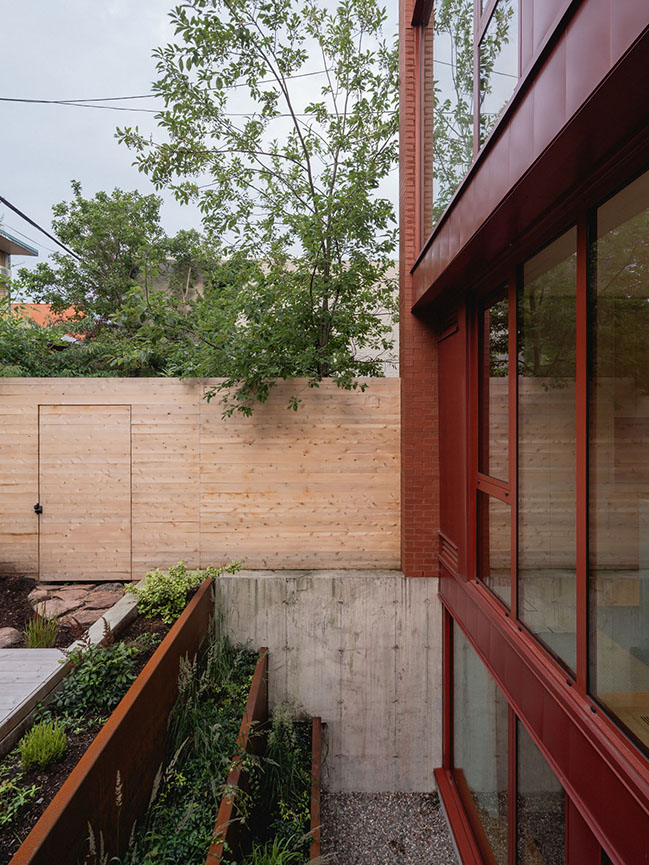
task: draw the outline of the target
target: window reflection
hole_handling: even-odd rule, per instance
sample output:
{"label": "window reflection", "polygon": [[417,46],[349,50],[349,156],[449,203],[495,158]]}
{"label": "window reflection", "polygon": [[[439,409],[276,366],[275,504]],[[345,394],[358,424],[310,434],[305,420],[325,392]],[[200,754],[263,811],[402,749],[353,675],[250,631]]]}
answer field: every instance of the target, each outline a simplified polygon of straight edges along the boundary
{"label": "window reflection", "polygon": [[433,225],[437,222],[472,163],[473,155],[473,48],[474,44],[473,23],[473,0],[434,0],[432,18],[434,39],[433,50],[434,97],[433,120]]}
{"label": "window reflection", "polygon": [[480,81],[480,145],[484,142],[508,103],[518,82],[519,70],[519,49],[518,0],[498,0],[481,41],[479,51]]}
{"label": "window reflection", "polygon": [[478,491],[478,575],[485,585],[509,607],[511,599],[511,510],[510,505]]}
{"label": "window reflection", "polygon": [[576,228],[565,234],[524,265],[523,284],[518,299],[518,443],[519,499],[518,528],[519,548],[518,569],[519,618],[574,670],[576,663],[576,416],[575,365],[576,343]]}
{"label": "window reflection", "polygon": [[517,865],[565,865],[565,794],[559,782],[523,725],[517,721]]}
{"label": "window reflection", "polygon": [[590,597],[591,631],[590,660],[591,690],[646,747],[649,743],[649,172],[600,207],[597,214],[597,240],[592,251],[594,268],[590,440]]}
{"label": "window reflection", "polygon": [[480,321],[480,385],[479,390],[480,412],[480,435],[479,470],[483,473],[506,481],[508,477],[508,440],[509,436],[508,393],[508,302],[506,297],[482,310]]}
{"label": "window reflection", "polygon": [[476,826],[476,835],[486,843],[498,865],[507,865],[508,801],[508,712],[506,700],[459,628],[455,625],[453,633],[454,679],[454,776]]}

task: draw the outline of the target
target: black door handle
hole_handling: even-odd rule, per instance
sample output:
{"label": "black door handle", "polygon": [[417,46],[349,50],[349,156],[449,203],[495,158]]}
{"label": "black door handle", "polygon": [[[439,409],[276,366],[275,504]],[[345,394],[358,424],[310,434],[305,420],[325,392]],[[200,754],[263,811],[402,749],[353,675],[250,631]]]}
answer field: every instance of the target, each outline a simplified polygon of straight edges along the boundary
{"label": "black door handle", "polygon": [[41,504],[40,503],[36,503],[33,508],[35,513],[39,515],[43,513],[43,508]]}

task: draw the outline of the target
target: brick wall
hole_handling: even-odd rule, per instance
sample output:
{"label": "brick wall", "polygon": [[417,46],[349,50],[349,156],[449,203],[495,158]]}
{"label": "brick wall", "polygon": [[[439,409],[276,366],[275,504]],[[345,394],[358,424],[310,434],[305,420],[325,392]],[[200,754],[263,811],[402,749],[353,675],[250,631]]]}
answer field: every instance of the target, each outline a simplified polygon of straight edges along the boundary
{"label": "brick wall", "polygon": [[420,180],[417,164],[419,159],[418,130],[416,111],[418,95],[417,72],[417,32],[410,24],[415,0],[400,0],[400,293],[401,446],[401,564],[406,576],[437,576],[437,534],[439,527],[438,415],[436,343],[432,329],[410,312],[414,299],[413,285],[410,271],[418,255],[422,233],[419,222],[419,198],[417,191]]}

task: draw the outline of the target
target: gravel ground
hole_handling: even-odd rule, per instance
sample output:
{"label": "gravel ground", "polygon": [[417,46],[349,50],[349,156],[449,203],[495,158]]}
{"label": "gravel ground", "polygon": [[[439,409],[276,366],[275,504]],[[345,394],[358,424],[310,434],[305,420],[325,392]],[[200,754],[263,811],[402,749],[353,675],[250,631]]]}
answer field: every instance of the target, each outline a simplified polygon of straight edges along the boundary
{"label": "gravel ground", "polygon": [[329,865],[459,865],[457,860],[437,794],[389,793],[373,794],[365,793],[322,794],[322,851]]}

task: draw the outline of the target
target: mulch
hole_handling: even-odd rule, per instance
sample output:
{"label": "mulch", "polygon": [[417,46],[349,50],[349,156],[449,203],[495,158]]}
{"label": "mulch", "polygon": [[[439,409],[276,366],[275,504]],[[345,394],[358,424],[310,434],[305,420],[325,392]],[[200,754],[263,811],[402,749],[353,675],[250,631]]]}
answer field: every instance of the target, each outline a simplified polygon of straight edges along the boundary
{"label": "mulch", "polygon": [[[20,785],[29,786],[36,784],[40,789],[19,824],[14,824],[0,832],[0,865],[6,865],[60,788],[100,730],[102,725],[98,725],[76,735],[68,734],[68,748],[62,761],[46,770],[36,769],[25,773]],[[143,633],[159,634],[162,639],[171,628],[159,619],[148,620],[138,616],[124,631],[118,635],[118,640],[131,640]],[[20,590],[4,590],[0,615],[7,604],[7,599],[16,598],[18,603],[21,595]],[[154,647],[141,654],[138,658],[136,673],[140,672],[155,651]],[[20,758],[12,753],[4,760],[10,760],[19,769]],[[4,586],[5,580],[18,580],[22,578],[0,578],[0,585]],[[0,617],[0,624],[5,627],[5,621]],[[20,615],[16,615],[13,621],[18,622]],[[19,624],[6,623],[18,628]],[[32,585],[25,595],[31,591]]]}
{"label": "mulch", "polygon": [[[9,575],[11,576],[0,576],[0,627],[12,627],[23,633],[28,623],[34,616],[34,611],[28,600],[28,595],[36,586],[36,581],[31,578]],[[56,648],[66,648],[81,635],[75,634],[69,626],[61,625],[59,631],[55,645]],[[25,648],[24,641],[15,648]]]}

